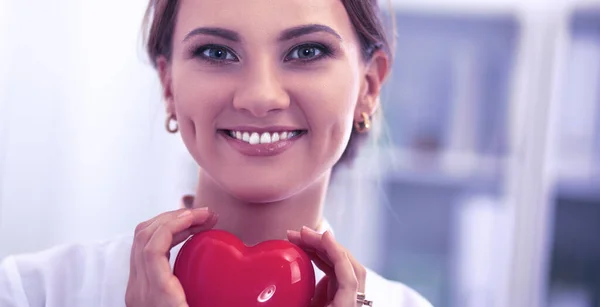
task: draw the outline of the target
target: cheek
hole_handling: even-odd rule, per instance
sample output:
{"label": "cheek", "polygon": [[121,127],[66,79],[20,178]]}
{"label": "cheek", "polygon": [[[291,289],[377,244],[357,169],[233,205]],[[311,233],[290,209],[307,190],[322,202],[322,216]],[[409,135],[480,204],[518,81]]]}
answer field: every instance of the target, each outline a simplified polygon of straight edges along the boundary
{"label": "cheek", "polygon": [[175,71],[173,79],[173,89],[175,101],[175,106],[179,115],[188,118],[194,118],[199,115],[203,115],[208,110],[222,107],[223,102],[232,91],[228,87],[233,83],[224,74],[196,71],[192,68],[186,67],[178,71]]}
{"label": "cheek", "polygon": [[344,67],[330,73],[311,76],[309,80],[297,81],[296,84],[302,84],[302,90],[297,91],[297,100],[305,114],[309,126],[315,133],[314,142],[316,143],[313,148],[323,155],[329,155],[337,158],[344,150],[352,130],[352,124],[360,86],[358,74],[351,69]]}
{"label": "cheek", "polygon": [[189,68],[185,68],[179,71],[174,70],[173,81],[173,88],[175,108],[177,115],[181,136],[188,149],[197,161],[200,159],[197,148],[205,148],[202,143],[209,142],[216,133],[214,122],[217,115],[226,105],[227,101],[231,101],[230,93],[233,91],[229,88],[233,82],[226,82],[224,75],[212,73],[210,74],[199,72]]}

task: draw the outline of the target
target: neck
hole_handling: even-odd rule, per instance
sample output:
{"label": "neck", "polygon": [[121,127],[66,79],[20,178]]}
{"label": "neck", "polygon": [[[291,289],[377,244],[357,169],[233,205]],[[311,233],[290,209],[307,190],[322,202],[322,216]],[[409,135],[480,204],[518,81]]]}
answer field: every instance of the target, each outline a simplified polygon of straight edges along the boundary
{"label": "neck", "polygon": [[208,207],[218,215],[218,221],[215,228],[227,231],[235,235],[248,245],[253,245],[268,240],[282,240],[287,238],[287,230],[294,230],[298,231],[305,226],[316,230],[322,222],[322,210],[329,182],[329,174],[324,175],[307,188],[291,197],[279,201],[267,203],[250,203],[236,198],[224,190],[209,176],[201,170],[193,207]]}

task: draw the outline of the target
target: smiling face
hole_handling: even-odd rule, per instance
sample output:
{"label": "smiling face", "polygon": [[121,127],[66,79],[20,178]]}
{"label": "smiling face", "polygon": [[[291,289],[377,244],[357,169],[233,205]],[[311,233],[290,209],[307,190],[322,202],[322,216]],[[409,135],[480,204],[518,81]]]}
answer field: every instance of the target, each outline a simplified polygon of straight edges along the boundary
{"label": "smiling face", "polygon": [[318,182],[323,182],[345,149],[352,131],[353,121],[361,119],[360,112],[373,113],[381,81],[387,70],[380,67],[370,68],[362,58],[360,43],[344,6],[340,0],[182,0],[179,5],[172,41],[171,59],[159,58],[158,63],[168,111],[176,115],[183,140],[188,150],[205,173],[227,192],[240,199],[251,202],[270,202],[287,198]]}

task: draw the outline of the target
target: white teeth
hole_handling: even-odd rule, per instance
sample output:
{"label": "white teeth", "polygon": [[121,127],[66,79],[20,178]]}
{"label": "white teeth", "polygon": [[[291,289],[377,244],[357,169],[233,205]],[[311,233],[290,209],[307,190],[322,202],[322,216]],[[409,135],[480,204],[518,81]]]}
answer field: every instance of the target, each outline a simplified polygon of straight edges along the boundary
{"label": "white teeth", "polygon": [[260,144],[268,144],[290,139],[295,136],[296,136],[296,132],[292,131],[276,132],[271,133],[267,132],[260,133],[255,132],[229,131],[228,134],[232,137],[239,140],[246,142],[253,145]]}
{"label": "white teeth", "polygon": [[258,133],[255,132],[251,134],[248,142],[252,145],[260,144],[259,143],[260,139]]}
{"label": "white teeth", "polygon": [[260,139],[260,143],[263,144],[267,144],[271,143],[271,137],[270,133],[266,132],[265,132],[261,135]]}

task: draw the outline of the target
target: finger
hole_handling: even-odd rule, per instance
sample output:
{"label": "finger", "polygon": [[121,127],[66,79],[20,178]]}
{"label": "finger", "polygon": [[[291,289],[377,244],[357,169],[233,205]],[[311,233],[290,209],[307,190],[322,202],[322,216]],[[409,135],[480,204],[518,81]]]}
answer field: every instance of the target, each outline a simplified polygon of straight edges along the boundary
{"label": "finger", "polygon": [[292,243],[298,245],[301,243],[301,237],[300,232],[291,230],[288,230],[287,233],[288,240]]}
{"label": "finger", "polygon": [[329,265],[324,259],[323,261],[324,256],[318,254],[317,252],[313,251],[306,251],[307,254],[315,264],[325,275],[330,276],[335,278],[335,273],[333,267],[334,266]]}
{"label": "finger", "polygon": [[303,242],[309,246],[313,247],[318,250],[323,251],[324,251],[321,240],[322,239],[322,235],[307,227],[303,227],[300,232],[301,238]]}
{"label": "finger", "polygon": [[[332,280],[337,287],[334,297],[334,302],[343,306],[347,306],[347,301],[354,302],[357,292],[359,288],[357,279],[354,271],[354,267],[351,262],[345,249],[335,241],[329,230],[322,235],[308,228],[303,228],[300,233],[303,244],[307,245],[314,248],[318,254],[322,255],[321,258],[325,258],[329,266],[333,267],[333,275],[330,271],[328,275],[336,278]],[[330,292],[335,287],[330,287]]]}
{"label": "finger", "polygon": [[[147,254],[152,252],[147,248],[149,243],[157,230],[164,224],[166,220],[172,220],[174,219],[185,225],[189,222],[190,216],[188,215],[190,210],[188,209],[178,209],[180,210],[171,211],[161,214],[154,218],[140,233],[136,235],[135,264],[138,269],[140,277],[144,279],[146,283],[153,279],[149,274],[148,270],[153,263],[147,259],[150,257]],[[165,258],[168,263],[170,256],[169,249],[163,251],[161,256]]]}
{"label": "finger", "polygon": [[328,276],[324,276],[317,284],[315,289],[315,293],[312,300],[311,301],[310,307],[322,307],[326,306],[327,302],[329,301],[328,294],[328,290],[329,278]]}
{"label": "finger", "polygon": [[308,244],[308,243],[304,242],[301,233],[296,231],[290,231],[292,230],[288,231],[288,240],[292,243],[296,245],[306,251],[314,252],[317,251],[317,247]]}
{"label": "finger", "polygon": [[[329,231],[328,234],[334,242],[335,245],[344,250],[349,259],[351,263],[356,277],[359,284],[359,292],[365,292],[366,270],[351,254],[335,241],[335,240]],[[323,235],[321,235],[314,231],[308,228],[304,228],[301,233],[303,241],[312,246],[316,246],[321,252],[317,253],[323,258],[328,258],[325,255],[325,251],[322,242]],[[328,265],[332,265],[331,262],[327,261]]]}
{"label": "finger", "polygon": [[168,281],[172,275],[168,258],[164,256],[172,247],[182,242],[185,239],[180,235],[175,241],[175,238],[178,234],[187,232],[192,225],[201,225],[211,218],[211,213],[206,209],[199,209],[197,210],[188,210],[171,220],[166,221],[158,227],[146,245],[143,249],[143,258],[146,268],[147,276],[151,283],[164,283]]}
{"label": "finger", "polygon": [[[333,270],[333,266],[320,246],[316,246],[308,245],[311,243],[305,243],[300,232],[294,231],[288,231],[288,237],[289,241],[303,249],[311,258],[314,261],[318,268],[328,275],[334,275]],[[320,240],[313,240],[314,243],[321,244]]]}
{"label": "finger", "polygon": [[[136,228],[133,247],[131,256],[133,260],[132,266],[139,278],[147,278],[143,251],[148,242],[158,227],[163,224],[167,220],[172,220],[190,210],[188,209],[180,209],[163,213],[150,220],[147,221],[140,224]],[[165,251],[164,256],[166,257],[168,251]]]}
{"label": "finger", "polygon": [[197,216],[192,217],[192,223],[190,227],[174,235],[173,240],[171,247],[178,245],[184,241],[192,235],[211,229],[215,226],[218,220],[218,216],[211,212],[208,213],[208,217],[205,217],[203,212],[199,209],[192,210],[192,214]]}
{"label": "finger", "polygon": [[[159,226],[163,224],[167,220],[171,219],[188,211],[188,209],[183,208],[176,210],[163,213],[157,216],[152,219],[142,223],[136,227],[132,256],[134,258],[134,262],[139,266],[143,265],[143,257],[142,255],[143,249],[147,244],[151,237]],[[168,250],[165,254],[166,258],[170,258],[170,252]],[[137,269],[136,267],[136,271],[145,271],[145,269]]]}
{"label": "finger", "polygon": [[304,245],[315,250],[322,260],[330,266],[333,267],[333,263],[332,263],[327,255],[323,246],[322,239],[322,234],[317,233],[313,230],[304,226],[300,233],[302,241]]}
{"label": "finger", "polygon": [[346,255],[347,255],[352,265],[354,273],[358,282],[358,292],[364,293],[365,291],[366,280],[367,272],[364,266],[359,263],[352,254],[347,251],[346,250]]}
{"label": "finger", "polygon": [[322,236],[322,245],[333,264],[337,283],[337,289],[331,306],[354,306],[356,303],[356,294],[358,291],[358,281],[355,275],[354,270],[346,251],[336,242],[328,230]]}
{"label": "finger", "polygon": [[134,234],[134,241],[132,245],[132,249],[130,255],[130,274],[132,279],[139,278],[145,278],[145,272],[142,254],[142,250],[149,240],[153,232],[148,228],[156,224],[155,223],[170,214],[180,214],[185,210],[181,209],[180,210],[172,211],[163,213],[149,220],[143,222],[137,225]]}
{"label": "finger", "polygon": [[[201,225],[211,220],[209,218],[214,214],[206,208],[200,208],[196,209],[181,209],[164,213],[149,221],[141,224],[140,228],[146,226],[139,231],[136,231],[135,245],[140,248],[145,247],[152,236],[157,229],[166,222],[169,221],[185,217],[188,213],[192,213],[190,217],[193,225]],[[181,238],[177,244],[181,242]]]}

